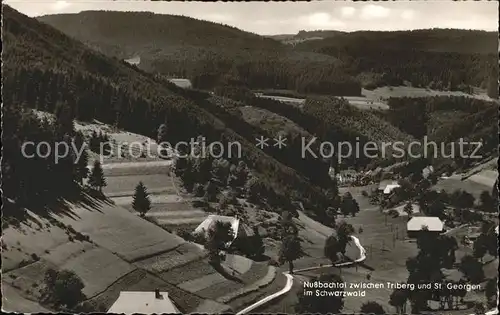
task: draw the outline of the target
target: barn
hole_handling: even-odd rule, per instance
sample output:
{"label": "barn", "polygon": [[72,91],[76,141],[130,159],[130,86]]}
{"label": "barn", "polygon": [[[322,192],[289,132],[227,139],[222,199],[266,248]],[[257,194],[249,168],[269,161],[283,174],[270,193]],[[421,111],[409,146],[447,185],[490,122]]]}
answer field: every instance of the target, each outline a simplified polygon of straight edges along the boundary
{"label": "barn", "polygon": [[232,229],[234,233],[234,238],[228,246],[234,242],[237,238],[241,238],[253,235],[252,230],[246,227],[238,218],[230,216],[214,215],[210,215],[194,230],[193,234],[206,234],[212,224],[218,221],[226,223],[230,223]]}
{"label": "barn", "polygon": [[192,84],[190,80],[188,79],[176,78],[172,78],[168,80],[179,87],[183,88],[188,89],[192,88]]}
{"label": "barn", "polygon": [[442,221],[437,217],[418,216],[414,217],[407,222],[407,233],[410,238],[415,238],[418,234],[423,232],[441,234],[444,230],[444,225]]}

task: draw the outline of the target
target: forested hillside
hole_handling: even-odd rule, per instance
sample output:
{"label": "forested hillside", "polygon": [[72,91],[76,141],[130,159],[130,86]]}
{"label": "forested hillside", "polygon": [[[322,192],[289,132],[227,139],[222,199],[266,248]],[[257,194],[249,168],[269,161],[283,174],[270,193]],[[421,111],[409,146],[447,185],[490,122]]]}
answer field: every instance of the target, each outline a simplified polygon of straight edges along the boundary
{"label": "forested hillside", "polygon": [[228,26],[186,17],[139,12],[116,12],[87,11],[76,14],[48,15],[37,19],[53,26],[71,36],[104,53],[122,59],[140,55],[142,69],[169,76],[190,78],[196,88],[210,88],[224,83],[228,78],[240,80],[251,88],[280,88],[312,93],[340,95],[359,95],[361,91],[358,82],[344,73],[342,64],[334,57],[312,52],[295,51],[288,46],[271,39],[239,30]]}
{"label": "forested hillside", "polygon": [[[418,139],[422,139],[426,135],[429,141],[448,144],[462,139],[467,142],[481,141],[482,147],[476,154],[485,157],[497,155],[498,139],[498,102],[486,101],[463,97],[440,96],[442,97],[418,98],[393,98],[389,99],[390,110],[386,113],[388,121],[402,130],[412,135]],[[454,151],[456,157],[455,161],[460,164],[474,162],[470,159],[460,158],[458,152],[458,146]]]}
{"label": "forested hillside", "polygon": [[[325,139],[336,142],[350,142],[352,153],[350,157],[344,160],[345,163],[360,166],[365,166],[372,161],[361,148],[365,148],[365,143],[369,142],[376,143],[378,154],[379,159],[391,159],[391,155],[388,150],[383,154],[382,143],[389,143],[400,142],[406,144],[413,140],[413,138],[371,112],[361,110],[350,105],[345,99],[339,98],[329,98],[331,99],[320,100],[308,99],[304,108],[304,112],[309,116],[314,117],[317,122],[317,130],[316,134],[320,134]],[[349,150],[346,146],[341,153],[344,155],[349,154]]]}
{"label": "forested hillside", "polygon": [[[209,141],[216,140],[224,142],[239,141],[242,145],[242,159],[249,165],[261,183],[260,198],[285,207],[293,200],[300,200],[310,209],[320,214],[328,203],[323,190],[315,186],[291,168],[285,166],[256,148],[249,135],[240,135],[221,119],[230,120],[231,115],[222,111],[214,115],[203,108],[198,95],[191,96],[172,85],[164,82],[121,61],[111,59],[88,49],[82,44],[69,38],[47,25],[42,24],[19,13],[8,6],[4,6],[3,32],[4,36],[4,89],[3,94],[5,107],[12,111],[13,118],[25,107],[51,112],[66,113],[62,117],[66,122],[72,118],[83,120],[97,119],[103,122],[116,125],[124,129],[155,138],[158,126],[164,123],[168,125],[168,140],[173,143],[202,135]],[[32,159],[22,159],[6,156],[3,161],[5,198],[15,198],[18,191],[23,189],[32,178],[34,173],[39,174],[53,170],[49,162]],[[25,128],[13,127],[3,134],[3,141],[11,144],[9,152],[19,152],[22,140],[38,141],[46,139],[58,140],[47,133],[53,128],[46,124],[33,130],[38,123],[29,118]],[[33,202],[38,196],[47,202],[39,192],[56,188],[43,186],[34,188],[29,196]],[[64,136],[74,136],[71,129],[65,129]],[[40,138],[39,134],[48,136]],[[66,181],[57,184],[64,185]]]}
{"label": "forested hillside", "polygon": [[387,85],[401,85],[408,80],[413,86],[466,91],[472,86],[487,88],[494,84],[496,88],[497,66],[497,33],[491,32],[439,29],[390,32],[369,32],[365,31],[349,33],[340,33],[321,40],[309,41],[296,45],[296,50],[316,52],[333,56],[343,61],[349,74],[359,76],[365,86],[371,88]]}
{"label": "forested hillside", "polygon": [[[407,143],[413,140],[413,137],[388,122],[383,114],[359,109],[350,105],[346,99],[324,96],[307,97],[304,108],[295,107],[279,101],[265,98],[257,97],[244,87],[229,86],[223,89],[217,89],[216,93],[239,102],[228,106],[238,108],[248,104],[254,108],[253,113],[257,108],[273,114],[264,114],[264,118],[258,122],[265,129],[275,129],[279,116],[283,123],[277,123],[283,133],[288,134],[291,144],[298,145],[302,140],[298,136],[304,133],[285,121],[290,121],[295,125],[307,132],[305,137],[304,144],[309,144],[312,137],[317,137],[316,141],[311,147],[315,153],[320,152],[320,144],[325,141],[331,142],[336,150],[340,143],[352,143],[353,155],[342,159],[342,167],[346,168],[351,166],[364,167],[371,163],[379,163],[383,156],[379,154],[377,159],[372,159],[365,156],[362,150],[358,150],[358,155],[354,150],[357,142],[361,149],[366,142],[380,143],[384,142],[388,143],[399,142]],[[334,166],[338,160],[337,151],[330,159],[325,151],[324,157]],[[311,161],[304,164],[306,170],[308,164],[311,168],[318,163],[317,159],[310,159]],[[284,154],[291,160],[300,160],[299,156],[294,157],[289,154]],[[250,109],[242,108],[242,111],[253,111]],[[269,126],[272,122],[273,126]]]}

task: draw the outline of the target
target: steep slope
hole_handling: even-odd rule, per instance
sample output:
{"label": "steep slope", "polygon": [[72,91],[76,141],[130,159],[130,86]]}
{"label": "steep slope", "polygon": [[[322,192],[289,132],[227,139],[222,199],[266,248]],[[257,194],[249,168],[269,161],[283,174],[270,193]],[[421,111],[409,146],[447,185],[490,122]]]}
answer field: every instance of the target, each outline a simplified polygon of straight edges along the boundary
{"label": "steep slope", "polygon": [[166,121],[169,127],[169,142],[174,143],[188,140],[201,134],[209,141],[223,139],[224,142],[237,141],[242,144],[242,158],[251,167],[265,186],[288,200],[299,199],[310,209],[322,209],[326,200],[321,189],[317,188],[293,169],[285,166],[255,147],[253,134],[240,135],[230,127],[231,114],[224,112],[224,121],[208,112],[203,106],[203,98],[196,95],[190,95],[170,84],[164,82],[123,62],[111,59],[88,49],[84,45],[69,38],[45,24],[40,23],[4,6],[4,93],[4,104],[17,104],[22,103],[40,110],[54,111],[57,103],[69,107],[78,119],[85,120],[94,118],[106,123],[115,124],[124,129],[155,138],[158,126]]}
{"label": "steep slope", "polygon": [[[312,179],[321,179],[321,175],[325,173],[325,168],[335,165],[338,160],[342,160],[341,168],[356,167],[364,167],[371,163],[377,163],[391,157],[381,144],[403,143],[407,144],[415,138],[387,121],[384,112],[360,109],[352,105],[344,98],[337,98],[325,96],[312,96],[305,98],[303,104],[298,106],[274,99],[256,96],[245,87],[237,86],[227,86],[215,90],[216,96],[210,97],[210,101],[237,114],[235,124],[241,126],[247,123],[264,130],[270,139],[282,136],[286,138],[286,148],[278,150],[277,158]],[[365,153],[362,145],[369,142],[377,143],[378,147],[374,152],[378,152],[377,158],[370,157]],[[338,149],[347,150],[341,154],[350,155],[339,158]],[[329,151],[332,146],[335,152],[332,156]],[[348,153],[348,145],[352,148],[352,152]],[[391,163],[387,159],[384,163]]]}
{"label": "steep slope", "polygon": [[55,27],[69,35],[108,55],[123,59],[139,55],[141,59],[140,68],[152,72],[157,72],[166,76],[186,77],[192,80],[194,87],[211,88],[215,85],[222,84],[227,77],[240,80],[251,88],[284,88],[303,91],[310,90],[325,94],[333,93],[349,95],[356,95],[360,94],[359,84],[349,76],[345,75],[341,69],[342,65],[335,57],[311,52],[296,51],[274,40],[239,30],[228,26],[186,17],[139,12],[115,12],[88,11],[75,14],[40,16],[39,20]]}

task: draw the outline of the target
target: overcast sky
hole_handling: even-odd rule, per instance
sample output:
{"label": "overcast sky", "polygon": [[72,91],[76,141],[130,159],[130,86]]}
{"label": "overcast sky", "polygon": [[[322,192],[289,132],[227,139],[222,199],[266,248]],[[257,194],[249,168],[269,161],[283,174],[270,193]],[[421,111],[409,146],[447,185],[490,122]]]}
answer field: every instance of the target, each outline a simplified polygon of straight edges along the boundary
{"label": "overcast sky", "polygon": [[170,2],[83,0],[50,1],[46,0],[8,0],[4,2],[17,10],[29,16],[63,13],[74,13],[86,10],[147,11],[158,13],[183,15],[226,24],[248,31],[264,35],[296,33],[300,30],[342,30],[346,31],[363,30],[401,30],[431,28],[435,27],[444,28],[476,29],[494,31],[498,31],[498,1],[474,1],[457,2],[432,0],[434,1],[360,2],[337,1],[293,2],[217,2],[213,3],[191,2]]}

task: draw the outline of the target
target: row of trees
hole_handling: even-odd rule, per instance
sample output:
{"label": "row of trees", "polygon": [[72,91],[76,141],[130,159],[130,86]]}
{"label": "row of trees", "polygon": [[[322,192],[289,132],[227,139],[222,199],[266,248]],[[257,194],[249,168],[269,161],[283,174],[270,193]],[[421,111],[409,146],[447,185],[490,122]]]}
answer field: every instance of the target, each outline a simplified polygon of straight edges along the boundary
{"label": "row of trees", "polygon": [[495,229],[495,224],[492,222],[486,222],[482,225],[480,234],[474,242],[473,253],[473,257],[481,261],[482,262],[484,255],[488,254],[494,257],[498,257],[498,240],[497,236]]}
{"label": "row of trees", "polygon": [[[451,268],[455,262],[455,250],[459,247],[454,237],[445,236],[437,236],[424,230],[417,236],[417,244],[419,251],[416,257],[409,258],[406,264],[409,275],[407,282],[415,285],[416,289],[406,293],[411,304],[413,312],[417,314],[427,309],[428,300],[435,299],[440,300],[442,307],[452,295],[452,292],[443,292],[440,290],[434,290],[418,289],[418,284],[425,283],[435,283],[444,282],[444,276],[441,271],[441,268]],[[446,288],[446,285],[441,286]]]}
{"label": "row of trees", "polygon": [[324,255],[334,264],[343,259],[346,252],[346,246],[351,240],[350,236],[354,233],[354,229],[352,225],[343,221],[338,224],[336,228],[336,232],[328,237],[325,242],[324,249]]}
{"label": "row of trees", "polygon": [[214,158],[209,155],[203,156],[201,153],[201,145],[194,148],[187,158],[177,158],[175,161],[175,174],[181,178],[184,186],[188,192],[192,192],[196,195],[202,197],[208,202],[218,202],[223,209],[228,204],[235,204],[237,195],[245,196],[250,202],[268,206],[273,210],[290,205],[290,200],[277,194],[271,189],[264,185],[260,178],[254,175],[249,169],[247,165],[244,161],[239,161],[236,165],[223,158]]}

